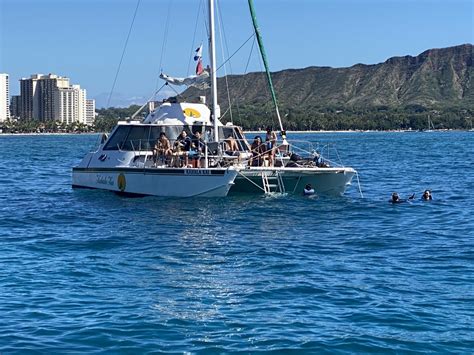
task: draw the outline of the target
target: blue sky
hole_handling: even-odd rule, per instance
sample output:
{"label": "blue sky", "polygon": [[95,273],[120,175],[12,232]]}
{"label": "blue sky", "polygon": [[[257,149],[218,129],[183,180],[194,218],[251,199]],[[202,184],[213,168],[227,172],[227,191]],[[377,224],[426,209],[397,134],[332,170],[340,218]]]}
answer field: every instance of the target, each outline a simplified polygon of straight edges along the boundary
{"label": "blue sky", "polygon": [[[313,66],[345,67],[360,63],[370,64],[382,62],[390,57],[400,55],[416,55],[427,49],[444,47],[474,42],[473,0],[255,0],[258,19],[272,71]],[[136,5],[138,0],[0,0],[0,72],[10,73],[12,94],[19,93],[18,79],[34,73],[52,73],[70,77],[72,81],[87,89],[89,97],[95,97],[102,101],[110,92]],[[114,91],[120,101],[124,103],[149,97],[160,83],[157,79],[161,67],[166,74],[184,77],[188,72],[191,49],[206,41],[203,7],[206,0],[141,0],[137,15]],[[246,0],[221,0],[219,6],[225,34],[224,49],[232,53],[253,33]],[[252,40],[231,60],[231,68],[227,65],[227,73],[243,73],[252,47]],[[261,65],[254,49],[247,72],[260,70]],[[218,38],[218,61],[222,60],[222,47]],[[203,61],[208,62],[207,51]],[[225,75],[221,69],[218,75]]]}

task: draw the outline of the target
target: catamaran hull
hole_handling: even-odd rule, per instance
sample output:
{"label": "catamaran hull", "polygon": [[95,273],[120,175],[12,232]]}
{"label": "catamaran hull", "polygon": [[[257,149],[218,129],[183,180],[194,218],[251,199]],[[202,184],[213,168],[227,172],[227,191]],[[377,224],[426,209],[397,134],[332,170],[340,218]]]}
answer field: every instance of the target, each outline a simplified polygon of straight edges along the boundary
{"label": "catamaran hull", "polygon": [[150,169],[124,168],[83,168],[75,167],[72,172],[72,184],[73,188],[85,188],[107,190],[126,194],[147,196],[186,197],[192,197],[196,196],[205,197],[223,197],[227,195],[232,185],[237,174],[236,170],[230,169]]}
{"label": "catamaran hull", "polygon": [[233,186],[230,191],[230,194],[243,193],[264,193],[264,189],[262,179],[262,174],[267,174],[268,178],[280,175],[284,186],[285,192],[290,193],[301,194],[306,184],[310,184],[317,194],[342,195],[351,183],[352,179],[357,172],[351,168],[310,168],[306,169],[292,168],[252,168],[250,169],[242,170],[236,178]]}

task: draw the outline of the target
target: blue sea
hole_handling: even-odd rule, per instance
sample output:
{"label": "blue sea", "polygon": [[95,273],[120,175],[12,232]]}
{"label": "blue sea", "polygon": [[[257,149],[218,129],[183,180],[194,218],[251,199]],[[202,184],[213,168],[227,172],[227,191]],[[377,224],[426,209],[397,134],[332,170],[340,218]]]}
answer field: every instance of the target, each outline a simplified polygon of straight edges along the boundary
{"label": "blue sea", "polygon": [[[363,198],[355,180],[344,196],[308,198],[301,196],[233,196],[215,199],[127,198],[103,191],[71,189],[71,169],[97,141],[97,135],[0,136],[0,353],[85,354],[169,352],[173,353],[294,352],[342,354],[355,353],[474,353],[474,132],[412,133],[347,133],[295,134],[290,137],[335,145],[344,164],[358,169]],[[394,205],[387,202],[395,190],[403,197],[416,193],[415,201]],[[423,189],[432,189],[433,201],[421,202]]]}

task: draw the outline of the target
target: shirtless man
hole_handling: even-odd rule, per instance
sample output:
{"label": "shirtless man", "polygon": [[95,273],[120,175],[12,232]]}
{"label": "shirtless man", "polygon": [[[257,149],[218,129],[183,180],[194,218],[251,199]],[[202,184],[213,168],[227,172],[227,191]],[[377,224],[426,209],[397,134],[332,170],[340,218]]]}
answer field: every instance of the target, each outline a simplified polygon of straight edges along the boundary
{"label": "shirtless man", "polygon": [[159,138],[156,142],[153,151],[153,157],[155,165],[156,165],[157,158],[161,156],[168,157],[166,158],[171,157],[172,153],[171,145],[169,140],[166,136],[165,132],[161,132]]}

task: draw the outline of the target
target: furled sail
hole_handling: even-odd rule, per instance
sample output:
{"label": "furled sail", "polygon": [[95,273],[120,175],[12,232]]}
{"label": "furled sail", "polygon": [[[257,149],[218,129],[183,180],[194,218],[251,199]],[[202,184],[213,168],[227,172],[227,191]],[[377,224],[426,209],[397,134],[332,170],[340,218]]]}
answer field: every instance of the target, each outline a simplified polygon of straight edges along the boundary
{"label": "furled sail", "polygon": [[160,74],[160,78],[171,84],[180,86],[183,85],[195,87],[199,89],[206,89],[210,87],[210,76],[208,70],[203,70],[200,75],[195,75],[189,76],[185,78],[175,78],[167,75],[163,73]]}

